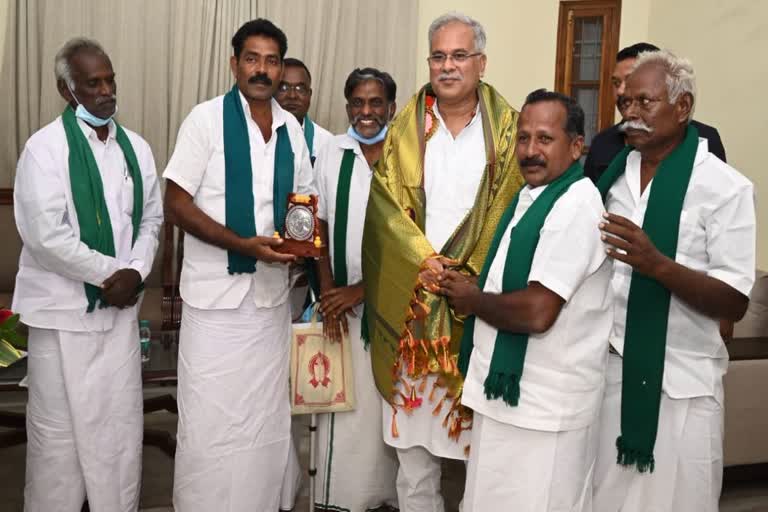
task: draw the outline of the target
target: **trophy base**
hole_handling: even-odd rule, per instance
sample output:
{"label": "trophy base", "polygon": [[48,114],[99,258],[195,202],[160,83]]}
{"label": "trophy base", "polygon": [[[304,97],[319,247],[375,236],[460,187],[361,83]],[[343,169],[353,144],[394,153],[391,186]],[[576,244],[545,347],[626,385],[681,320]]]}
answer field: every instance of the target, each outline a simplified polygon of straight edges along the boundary
{"label": "trophy base", "polygon": [[292,254],[298,257],[309,258],[320,258],[323,253],[323,247],[316,247],[314,243],[310,241],[299,241],[291,239],[285,239],[281,245],[274,247],[274,251],[286,254]]}

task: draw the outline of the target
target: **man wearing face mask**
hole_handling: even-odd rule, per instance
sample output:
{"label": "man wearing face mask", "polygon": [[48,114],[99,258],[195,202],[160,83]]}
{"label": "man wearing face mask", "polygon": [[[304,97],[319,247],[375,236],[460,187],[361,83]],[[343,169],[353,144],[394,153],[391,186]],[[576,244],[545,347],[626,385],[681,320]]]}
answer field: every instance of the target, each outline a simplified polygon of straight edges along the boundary
{"label": "man wearing face mask", "polygon": [[439,294],[437,276],[447,267],[475,277],[480,271],[500,216],[523,182],[514,154],[517,114],[493,87],[480,81],[486,65],[484,28],[476,21],[457,12],[438,17],[429,28],[429,57],[430,83],[422,88],[393,121],[373,176],[365,223],[362,262],[365,291],[365,317],[362,335],[369,340],[376,385],[383,398],[383,422],[385,442],[396,448],[400,466],[396,483],[400,509],[409,512],[442,512],[444,506],[440,489],[441,457],[464,460],[468,452],[471,412],[459,404],[463,381],[456,364],[464,319],[454,314],[446,298]]}
{"label": "man wearing face mask", "polygon": [[330,339],[339,340],[343,331],[349,335],[357,407],[353,412],[321,415],[318,426],[319,449],[318,454],[317,505],[320,510],[347,510],[355,512],[377,509],[386,504],[397,505],[395,482],[397,463],[394,451],[385,444],[380,429],[382,412],[378,393],[374,384],[369,353],[360,336],[364,294],[361,265],[361,250],[365,212],[369,194],[373,165],[381,157],[388,124],[395,113],[396,84],[388,73],[372,68],[354,69],[347,79],[344,89],[350,126],[347,133],[333,138],[315,164],[317,188],[322,198],[318,214],[330,245],[329,256],[318,263],[321,287],[321,306],[326,334]]}
{"label": "man wearing face mask", "polygon": [[164,173],[167,185],[165,201],[169,219],[186,232],[180,290],[184,302],[181,322],[178,376],[179,423],[174,482],[174,506],[178,512],[224,510],[230,512],[277,511],[281,484],[289,453],[290,415],[287,391],[290,329],[289,267],[295,257],[275,250],[283,241],[272,234],[283,231],[289,193],[313,194],[311,163],[300,124],[272,98],[281,78],[287,45],[286,35],[267,19],[256,19],[241,26],[232,39],[233,55],[229,62],[236,83],[228,93],[196,106],[181,126],[176,147]]}
{"label": "man wearing face mask", "polygon": [[136,306],[143,282],[152,267],[163,217],[160,192],[151,148],[141,137],[119,125],[113,118],[117,110],[115,74],[108,56],[98,42],[78,37],[67,42],[55,56],[55,71],[58,91],[67,103],[63,114],[29,138],[19,160],[14,190],[15,219],[23,242],[12,307],[29,327],[27,430],[28,434],[25,495],[26,512],[50,511],[79,512],[86,497],[93,512],[136,511],[139,503],[143,409]]}

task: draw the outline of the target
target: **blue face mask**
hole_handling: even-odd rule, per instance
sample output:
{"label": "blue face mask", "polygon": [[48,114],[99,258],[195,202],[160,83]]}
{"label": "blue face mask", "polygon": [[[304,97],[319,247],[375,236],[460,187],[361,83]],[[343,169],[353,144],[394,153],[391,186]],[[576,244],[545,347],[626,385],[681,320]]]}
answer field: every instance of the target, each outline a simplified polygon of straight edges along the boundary
{"label": "blue face mask", "polygon": [[105,119],[97,117],[88,111],[76,97],[73,90],[67,85],[69,90],[75,100],[78,104],[75,110],[75,116],[90,125],[96,127],[102,127],[107,125],[117,113],[117,105],[115,105],[115,112],[109,117]]}
{"label": "blue face mask", "polygon": [[367,145],[371,145],[375,144],[384,140],[386,136],[388,130],[388,126],[384,126],[377,135],[370,138],[365,138],[355,131],[354,127],[350,126],[347,132],[348,135],[362,144]]}

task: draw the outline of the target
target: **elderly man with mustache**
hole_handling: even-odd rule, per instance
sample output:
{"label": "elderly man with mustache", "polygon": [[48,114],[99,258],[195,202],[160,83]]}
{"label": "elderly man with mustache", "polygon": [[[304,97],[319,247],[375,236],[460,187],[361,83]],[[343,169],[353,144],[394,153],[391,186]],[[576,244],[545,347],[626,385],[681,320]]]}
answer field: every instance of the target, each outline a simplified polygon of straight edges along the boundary
{"label": "elderly man with mustache", "polygon": [[693,510],[705,512],[717,512],[723,472],[723,377],[728,367],[728,353],[718,331],[718,319],[737,321],[744,315],[755,276],[755,212],[752,183],[709,151],[708,143],[691,122],[696,98],[695,74],[690,62],[665,51],[641,53],[619,99],[628,146],[617,155],[598,182],[608,212],[600,225],[614,265],[612,284],[615,296],[613,326],[609,340],[611,344],[600,423],[601,436],[595,470],[595,510],[628,512]]}
{"label": "elderly man with mustache", "polygon": [[174,507],[179,512],[225,510],[232,512],[277,511],[282,478],[288,457],[291,416],[287,396],[290,321],[288,264],[296,257],[275,250],[283,241],[271,235],[284,229],[288,192],[313,193],[312,169],[302,129],[295,117],[282,109],[272,97],[281,79],[287,46],[286,35],[268,20],[258,19],[245,23],[232,38],[233,55],[229,61],[236,83],[228,93],[196,106],[181,126],[175,150],[163,175],[167,179],[166,208],[169,219],[186,232],[180,290],[184,305],[181,324],[178,375],[179,424],[174,483]]}
{"label": "elderly man with mustache", "polygon": [[362,262],[365,293],[364,339],[370,342],[375,382],[383,400],[384,441],[396,448],[400,466],[396,482],[400,510],[412,512],[445,510],[440,490],[441,457],[463,460],[467,459],[472,413],[459,404],[463,380],[456,365],[463,321],[439,292],[437,278],[446,267],[472,276],[479,274],[498,220],[523,181],[514,154],[517,114],[494,88],[480,81],[486,66],[485,31],[477,21],[456,12],[438,17],[429,28],[429,57],[430,83],[424,86],[393,121],[374,173],[364,229]]}
{"label": "elderly man with mustache", "polygon": [[93,512],[135,512],[139,504],[143,411],[136,303],[155,256],[162,219],[162,200],[151,149],[140,136],[116,123],[117,102],[115,73],[110,59],[98,42],[84,38],[68,40],[54,58],[58,91],[68,104],[61,115],[29,138],[19,160],[14,190],[15,219],[23,244],[12,307],[29,327],[27,432],[28,436],[24,510],[31,512],[53,511],[80,512],[86,496]]}

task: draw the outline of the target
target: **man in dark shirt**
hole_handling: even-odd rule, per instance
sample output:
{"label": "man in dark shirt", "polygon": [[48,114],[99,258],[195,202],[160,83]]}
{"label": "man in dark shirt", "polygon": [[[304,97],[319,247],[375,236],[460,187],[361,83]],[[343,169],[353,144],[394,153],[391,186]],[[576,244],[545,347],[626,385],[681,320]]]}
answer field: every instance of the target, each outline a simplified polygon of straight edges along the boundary
{"label": "man in dark shirt", "polygon": [[[591,142],[589,151],[584,166],[584,172],[592,181],[596,182],[614,158],[625,146],[624,134],[619,129],[619,123],[597,134]],[[648,43],[641,42],[623,49],[616,55],[616,64],[611,79],[615,101],[624,93],[625,80],[633,68],[638,55],[642,52],[653,51],[659,51],[658,47]],[[725,151],[718,132],[715,128],[693,120],[691,124],[697,127],[700,136],[708,140],[708,150],[724,162],[726,158]]]}

